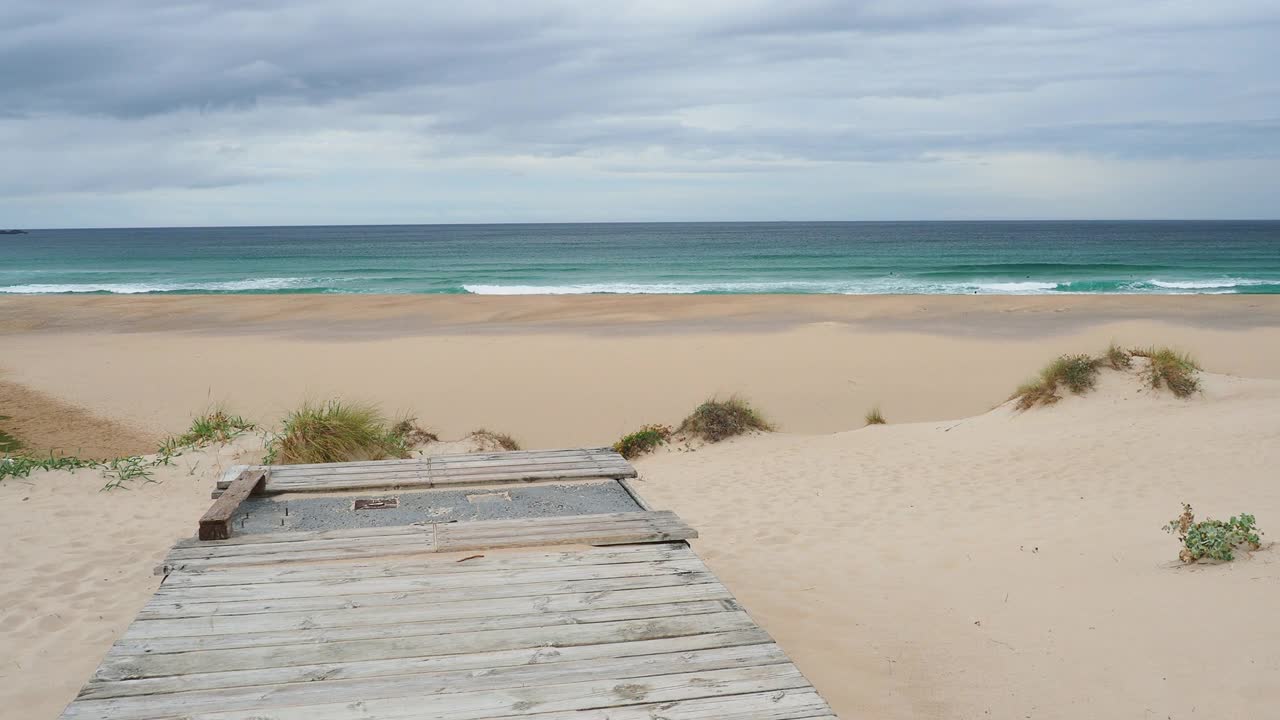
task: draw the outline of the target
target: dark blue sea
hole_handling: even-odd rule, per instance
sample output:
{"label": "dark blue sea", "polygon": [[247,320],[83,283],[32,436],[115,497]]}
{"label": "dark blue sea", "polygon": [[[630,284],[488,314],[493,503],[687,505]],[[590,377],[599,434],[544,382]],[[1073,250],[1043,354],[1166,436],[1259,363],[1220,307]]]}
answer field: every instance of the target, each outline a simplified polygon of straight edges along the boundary
{"label": "dark blue sea", "polygon": [[0,235],[0,293],[377,293],[518,294],[640,293],[1037,294],[1060,293],[1280,293],[1280,221],[1063,222],[680,223],[263,227],[31,230],[25,235]]}

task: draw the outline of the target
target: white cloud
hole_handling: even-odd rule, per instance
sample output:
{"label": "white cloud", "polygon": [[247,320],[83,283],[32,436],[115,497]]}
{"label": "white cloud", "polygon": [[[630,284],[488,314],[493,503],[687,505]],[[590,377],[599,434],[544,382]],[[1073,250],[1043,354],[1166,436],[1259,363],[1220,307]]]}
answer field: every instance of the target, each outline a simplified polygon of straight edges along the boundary
{"label": "white cloud", "polygon": [[0,175],[0,210],[9,225],[203,224],[526,220],[1267,216],[1280,192],[1280,8],[1265,2],[923,2],[500,3],[336,2],[100,3],[29,0],[0,7],[0,145],[6,172]]}

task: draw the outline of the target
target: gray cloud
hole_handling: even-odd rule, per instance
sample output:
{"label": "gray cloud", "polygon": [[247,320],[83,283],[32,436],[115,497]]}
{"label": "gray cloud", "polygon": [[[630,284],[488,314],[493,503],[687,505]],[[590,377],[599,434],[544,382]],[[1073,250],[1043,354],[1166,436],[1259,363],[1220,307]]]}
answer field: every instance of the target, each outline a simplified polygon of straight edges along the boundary
{"label": "gray cloud", "polygon": [[[731,214],[733,190],[751,196],[750,177],[841,172],[852,185],[867,162],[923,216],[955,212],[953,198],[940,196],[941,163],[999,164],[1003,158],[1033,155],[1077,169],[1082,158],[1141,173],[1165,163],[1184,163],[1188,183],[1201,182],[1195,164],[1280,162],[1280,8],[1273,2],[1237,0],[1213,4],[1174,2],[935,0],[920,2],[626,2],[460,3],[224,0],[220,2],[9,0],[0,14],[0,148],[11,171],[0,180],[0,211],[40,219],[34,198],[96,194],[93,208],[118,195],[133,216],[163,215],[146,193],[162,191],[216,207],[229,187],[276,199],[280,222],[305,221],[318,186],[333,192],[367,174],[397,179],[398,208],[422,192],[448,184],[453,202],[492,212],[492,178],[509,173],[545,176],[616,203],[609,184],[648,194],[644,207],[682,211],[658,185],[635,187],[636,177],[686,175]],[[512,186],[510,206],[560,210],[570,220],[581,192],[555,197]],[[987,196],[971,198],[977,214],[1019,188],[992,186]],[[826,217],[859,203],[832,197]],[[1090,215],[1090,205],[1062,206],[1059,215]]]}

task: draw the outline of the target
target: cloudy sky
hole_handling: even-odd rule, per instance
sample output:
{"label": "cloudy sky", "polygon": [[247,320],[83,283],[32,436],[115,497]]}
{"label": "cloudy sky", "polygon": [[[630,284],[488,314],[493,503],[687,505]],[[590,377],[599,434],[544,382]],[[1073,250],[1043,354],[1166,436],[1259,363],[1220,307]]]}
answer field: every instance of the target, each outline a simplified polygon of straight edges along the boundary
{"label": "cloudy sky", "polygon": [[938,0],[843,2],[724,0],[611,2],[264,0],[6,0],[0,4],[0,227],[650,220],[1280,217],[1280,4],[1273,0],[1134,1],[1130,0]]}

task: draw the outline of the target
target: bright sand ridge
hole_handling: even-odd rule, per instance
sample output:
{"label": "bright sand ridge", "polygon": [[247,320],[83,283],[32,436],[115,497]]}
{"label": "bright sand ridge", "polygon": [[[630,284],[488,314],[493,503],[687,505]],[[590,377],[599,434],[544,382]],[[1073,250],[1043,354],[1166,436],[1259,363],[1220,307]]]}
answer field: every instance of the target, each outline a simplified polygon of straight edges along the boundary
{"label": "bright sand ridge", "polygon": [[[647,422],[675,423],[708,395],[741,393],[763,408],[784,430],[799,433],[832,432],[857,427],[867,408],[878,403],[892,422],[962,417],[989,410],[1053,356],[1066,352],[1098,352],[1113,340],[1128,344],[1172,344],[1190,350],[1217,373],[1280,379],[1280,296],[1122,297],[913,297],[767,296],[709,297],[189,296],[181,297],[0,297],[0,377],[123,422],[153,439],[185,429],[192,415],[217,401],[263,425],[272,425],[302,400],[337,396],[376,401],[389,413],[410,413],[446,436],[459,436],[482,425],[512,434],[529,447],[602,445]],[[131,435],[121,453],[149,451]]]}
{"label": "bright sand ridge", "polygon": [[[1137,379],[1106,372],[1096,393],[1018,415],[1005,408],[982,414],[1057,352],[1099,350],[1112,339],[1135,344],[1170,342],[1194,351],[1213,371],[1279,378],[1276,302],[1135,304],[1046,307],[1017,298],[965,307],[937,298],[924,321],[832,318],[756,326],[719,304],[720,318],[687,317],[611,332],[561,316],[521,331],[472,317],[480,333],[407,331],[404,319],[354,341],[328,337],[279,316],[245,336],[228,335],[229,306],[208,298],[179,304],[119,305],[107,313],[90,302],[41,315],[35,303],[0,303],[0,318],[35,323],[1,336],[0,363],[14,380],[157,432],[179,430],[210,395],[271,421],[302,394],[340,391],[416,412],[451,435],[483,423],[516,433],[535,446],[604,442],[640,422],[676,419],[710,392],[745,392],[791,433],[749,438],[691,453],[665,453],[639,461],[641,491],[655,506],[675,510],[703,533],[695,547],[846,718],[1265,717],[1280,700],[1280,626],[1268,610],[1280,587],[1274,547],[1222,567],[1177,568],[1175,542],[1157,529],[1188,500],[1203,514],[1255,513],[1262,527],[1280,533],[1280,381],[1206,376],[1204,395],[1185,401],[1138,391]],[[157,586],[150,569],[174,540],[191,532],[220,468],[254,456],[252,437],[235,447],[184,456],[156,476],[160,483],[104,494],[96,471],[0,481],[0,522],[7,532],[0,564],[0,645],[11,650],[0,669],[0,718],[55,718]],[[881,402],[892,425],[854,430],[870,402]],[[194,330],[129,327],[163,320]],[[662,305],[636,304],[626,312],[649,316]],[[882,309],[909,314],[911,299]],[[1128,313],[1144,311],[1161,320],[1135,320]],[[511,313],[533,312],[516,300]],[[931,421],[900,425],[910,415]]]}

